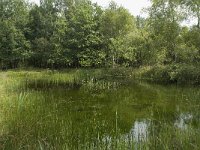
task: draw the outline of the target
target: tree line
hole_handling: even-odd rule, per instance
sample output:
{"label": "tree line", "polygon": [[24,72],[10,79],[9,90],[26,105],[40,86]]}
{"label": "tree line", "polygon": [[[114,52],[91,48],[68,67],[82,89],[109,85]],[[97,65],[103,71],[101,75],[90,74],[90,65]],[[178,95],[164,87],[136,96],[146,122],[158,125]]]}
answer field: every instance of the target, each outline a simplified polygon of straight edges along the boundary
{"label": "tree line", "polygon": [[[93,3],[89,0],[41,0],[39,5],[31,3],[25,0],[0,0],[0,68],[11,68],[24,67],[53,68],[82,67],[112,67],[119,66],[132,67],[149,66],[158,64],[162,65],[177,64],[184,63],[198,65],[200,61],[200,0],[151,0],[152,6],[144,10],[149,14],[147,18],[131,15],[129,11],[121,6],[118,6],[113,0],[105,10],[97,4]],[[192,18],[197,23],[191,27],[183,26],[182,22]]]}

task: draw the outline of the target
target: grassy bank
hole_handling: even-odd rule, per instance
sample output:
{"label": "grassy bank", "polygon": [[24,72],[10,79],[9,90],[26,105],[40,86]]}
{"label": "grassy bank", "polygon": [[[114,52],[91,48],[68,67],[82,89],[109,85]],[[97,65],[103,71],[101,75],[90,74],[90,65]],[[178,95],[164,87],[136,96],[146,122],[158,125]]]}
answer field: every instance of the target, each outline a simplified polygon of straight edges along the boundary
{"label": "grassy bank", "polygon": [[[2,77],[9,76],[19,77],[22,76],[31,76],[38,80],[38,79],[49,80],[57,82],[62,81],[71,83],[80,82],[84,82],[90,80],[94,80],[110,78],[114,77],[117,78],[130,78],[134,79],[150,81],[155,83],[174,84],[183,84],[196,85],[200,85],[200,69],[199,65],[193,66],[195,65],[181,64],[175,64],[171,65],[164,65],[146,66],[138,68],[128,68],[120,67],[112,68],[90,69],[86,68],[86,69],[81,68],[77,69],[66,69],[60,70],[38,69],[20,69],[12,70],[2,73],[1,74]],[[66,78],[66,74],[67,72],[68,76]]]}

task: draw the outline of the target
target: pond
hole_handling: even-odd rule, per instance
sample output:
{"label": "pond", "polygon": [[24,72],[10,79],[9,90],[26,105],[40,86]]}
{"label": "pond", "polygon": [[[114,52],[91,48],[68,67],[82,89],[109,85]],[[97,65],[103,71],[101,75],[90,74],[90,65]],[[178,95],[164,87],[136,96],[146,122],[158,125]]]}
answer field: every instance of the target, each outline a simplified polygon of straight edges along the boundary
{"label": "pond", "polygon": [[100,79],[90,78],[90,80],[85,80],[80,83],[73,84],[64,82],[48,82],[44,79],[27,80],[29,77],[20,76],[17,80],[21,79],[22,85],[16,84],[17,88],[7,88],[4,98],[8,101],[1,106],[5,109],[2,113],[4,115],[0,124],[2,128],[0,136],[0,149],[81,149],[171,149],[198,149],[200,146],[200,91],[199,87],[182,87],[174,85],[159,85],[123,78],[112,78]]}

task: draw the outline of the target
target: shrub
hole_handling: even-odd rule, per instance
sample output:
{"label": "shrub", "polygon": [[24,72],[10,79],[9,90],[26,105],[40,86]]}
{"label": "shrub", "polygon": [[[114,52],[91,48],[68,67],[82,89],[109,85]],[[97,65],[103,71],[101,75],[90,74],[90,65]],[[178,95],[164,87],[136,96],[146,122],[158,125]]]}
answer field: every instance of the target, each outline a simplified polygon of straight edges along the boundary
{"label": "shrub", "polygon": [[146,79],[156,82],[166,83],[170,83],[187,84],[192,84],[199,85],[200,83],[200,69],[197,65],[179,64],[173,64],[169,65],[164,65],[166,66],[160,65],[154,66],[150,69],[145,72],[143,72],[141,76]]}

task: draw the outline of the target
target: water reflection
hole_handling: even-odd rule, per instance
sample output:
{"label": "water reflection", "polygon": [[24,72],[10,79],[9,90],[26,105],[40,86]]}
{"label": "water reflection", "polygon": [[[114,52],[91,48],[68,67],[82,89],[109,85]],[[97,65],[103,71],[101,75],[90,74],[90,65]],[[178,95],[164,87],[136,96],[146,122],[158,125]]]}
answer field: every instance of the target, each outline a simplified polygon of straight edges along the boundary
{"label": "water reflection", "polygon": [[175,124],[175,128],[176,127],[180,129],[184,130],[188,129],[189,123],[192,121],[193,117],[191,114],[187,113],[181,113],[178,118],[175,122],[174,126]]}
{"label": "water reflection", "polygon": [[142,142],[147,141],[148,135],[149,122],[145,120],[143,121],[137,121],[135,122],[133,127],[130,132],[133,136],[134,137],[134,141],[138,142]]}
{"label": "water reflection", "polygon": [[[38,149],[38,140],[44,149],[63,149],[63,147],[69,149],[121,149],[149,149],[163,149],[167,147],[174,150],[174,145],[182,144],[185,149],[190,149],[191,145],[186,143],[193,143],[196,147],[200,141],[200,136],[197,134],[200,128],[198,116],[200,116],[200,108],[192,106],[199,106],[200,102],[200,94],[199,89],[193,88],[181,88],[174,86],[165,86],[153,85],[141,82],[127,81],[94,81],[82,84],[80,83],[73,84],[65,83],[56,83],[55,89],[53,82],[39,81],[26,83],[26,88],[22,88],[27,96],[23,101],[29,103],[23,103],[23,110],[17,113],[12,109],[13,113],[6,123],[9,122],[9,134],[4,136],[8,141],[8,147],[14,143],[16,148],[18,143]],[[182,130],[191,130],[190,134],[183,134]],[[195,121],[196,128],[193,128],[193,121]],[[177,128],[181,130],[177,134]],[[26,140],[23,139],[26,134]],[[41,142],[45,139],[44,143]]]}

